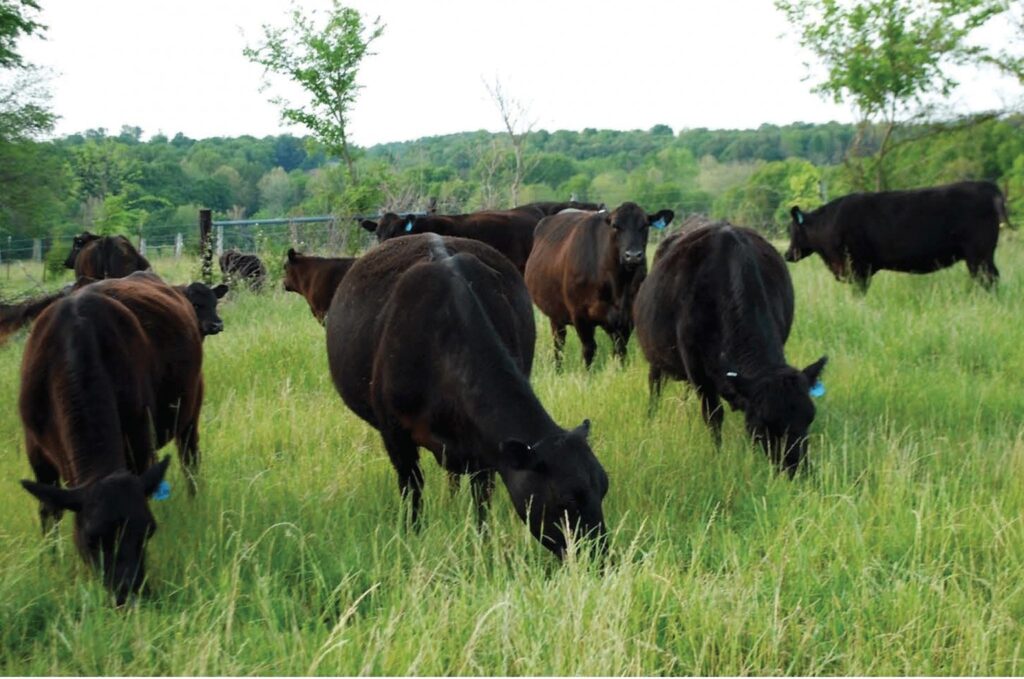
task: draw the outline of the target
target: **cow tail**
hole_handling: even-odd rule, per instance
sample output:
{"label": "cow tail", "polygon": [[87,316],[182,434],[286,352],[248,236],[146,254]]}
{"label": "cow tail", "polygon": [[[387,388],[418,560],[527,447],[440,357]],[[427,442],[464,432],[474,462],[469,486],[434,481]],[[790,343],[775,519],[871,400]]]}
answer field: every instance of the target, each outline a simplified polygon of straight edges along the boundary
{"label": "cow tail", "polygon": [[450,258],[451,254],[440,235],[435,233],[427,233],[427,244],[430,261],[441,261]]}
{"label": "cow tail", "polygon": [[0,305],[0,342],[22,327],[29,324],[56,300],[67,294],[63,291],[30,300],[18,304],[8,305]]}
{"label": "cow tail", "polygon": [[1012,230],[1016,230],[1017,227],[1010,222],[1005,197],[1002,192],[997,192],[994,200],[997,213],[1001,226],[1003,225]]}

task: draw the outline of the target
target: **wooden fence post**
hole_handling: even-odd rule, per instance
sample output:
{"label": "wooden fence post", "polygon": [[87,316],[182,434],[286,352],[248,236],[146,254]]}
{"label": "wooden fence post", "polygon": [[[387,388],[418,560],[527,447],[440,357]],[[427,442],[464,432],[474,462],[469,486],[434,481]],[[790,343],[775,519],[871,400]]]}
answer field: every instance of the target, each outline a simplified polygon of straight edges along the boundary
{"label": "wooden fence post", "polygon": [[204,282],[208,285],[212,284],[212,244],[211,240],[212,218],[212,211],[209,209],[201,209],[199,212],[199,220],[200,240],[202,263],[202,277]]}
{"label": "wooden fence post", "polygon": [[174,252],[175,259],[180,259],[183,249],[184,244],[183,237],[182,233],[176,233],[175,237]]}

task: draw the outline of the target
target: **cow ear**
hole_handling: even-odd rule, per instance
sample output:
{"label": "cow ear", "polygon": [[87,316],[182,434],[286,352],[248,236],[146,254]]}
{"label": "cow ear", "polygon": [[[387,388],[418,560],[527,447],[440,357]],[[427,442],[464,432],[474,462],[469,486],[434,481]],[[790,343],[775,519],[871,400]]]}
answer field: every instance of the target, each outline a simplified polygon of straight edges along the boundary
{"label": "cow ear", "polygon": [[790,212],[793,220],[796,224],[801,225],[804,223],[804,214],[798,206],[793,206]]}
{"label": "cow ear", "polygon": [[217,299],[221,299],[226,295],[229,290],[228,286],[224,284],[220,284],[215,287],[212,290]]}
{"label": "cow ear", "polygon": [[802,371],[810,385],[815,385],[819,380],[822,372],[828,360],[827,356],[823,356],[815,362],[805,367]]}
{"label": "cow ear", "polygon": [[75,512],[81,511],[83,504],[83,492],[79,489],[67,489],[48,484],[43,484],[22,479],[21,483],[24,488],[46,506],[53,510],[69,510]]}
{"label": "cow ear", "polygon": [[674,212],[671,210],[664,209],[653,215],[648,215],[648,222],[651,227],[658,229],[662,229],[668,226],[674,218]]}
{"label": "cow ear", "polygon": [[579,437],[584,441],[588,439],[591,424],[589,419],[584,419],[580,426],[579,426],[572,431],[572,434]]}
{"label": "cow ear", "polygon": [[365,219],[360,221],[360,225],[366,230],[372,233],[376,233],[378,225],[376,221]]}
{"label": "cow ear", "polygon": [[746,399],[752,382],[746,377],[735,371],[726,371],[725,376],[723,394],[728,397],[738,397],[741,399]]}
{"label": "cow ear", "polygon": [[287,253],[287,257],[289,261],[294,261],[298,258],[298,254],[293,247],[288,249]]}
{"label": "cow ear", "polygon": [[170,461],[170,455],[166,455],[161,461],[151,466],[140,475],[144,493],[146,497],[153,495],[164,478]]}

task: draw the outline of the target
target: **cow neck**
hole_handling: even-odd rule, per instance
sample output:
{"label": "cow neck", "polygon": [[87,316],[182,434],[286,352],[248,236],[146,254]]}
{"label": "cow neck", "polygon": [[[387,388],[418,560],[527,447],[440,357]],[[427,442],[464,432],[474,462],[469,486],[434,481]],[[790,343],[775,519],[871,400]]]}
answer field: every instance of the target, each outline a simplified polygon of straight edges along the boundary
{"label": "cow neck", "polygon": [[85,319],[78,316],[74,327],[64,335],[64,355],[67,361],[64,382],[51,388],[63,388],[57,397],[62,404],[61,433],[65,449],[69,452],[67,484],[71,486],[85,486],[126,468],[122,424],[116,401],[114,385],[103,366],[105,362],[99,350],[95,327]]}
{"label": "cow neck", "polygon": [[462,280],[470,299],[454,304],[456,313],[467,330],[462,336],[472,340],[465,353],[456,356],[457,361],[469,364],[468,379],[459,390],[462,411],[483,440],[492,445],[483,446],[483,450],[496,451],[502,441],[513,439],[532,444],[548,436],[562,432],[561,428],[552,420],[533,391],[528,381],[507,351],[478,298],[472,291],[467,282]]}
{"label": "cow neck", "polygon": [[722,307],[724,351],[728,370],[736,370],[751,378],[771,372],[778,368],[786,365],[783,349],[783,342],[776,329],[776,325],[770,311],[770,297],[758,264],[757,255],[746,248],[736,247],[732,255],[726,258],[728,262],[728,297]]}

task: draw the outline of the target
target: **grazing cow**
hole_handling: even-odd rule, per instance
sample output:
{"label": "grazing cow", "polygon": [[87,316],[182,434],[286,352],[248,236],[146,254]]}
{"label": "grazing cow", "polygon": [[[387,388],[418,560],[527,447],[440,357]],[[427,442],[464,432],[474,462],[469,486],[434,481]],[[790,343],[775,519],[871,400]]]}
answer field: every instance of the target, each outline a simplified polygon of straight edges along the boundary
{"label": "grazing cow", "polygon": [[588,369],[592,363],[596,347],[594,336],[596,327],[602,327],[613,340],[615,354],[623,361],[632,328],[632,305],[635,294],[646,274],[646,250],[649,227],[664,228],[674,217],[672,210],[662,210],[655,214],[648,214],[635,203],[626,202],[610,213],[568,212],[544,218],[536,228],[534,247],[526,267],[525,280],[534,303],[549,317],[554,338],[556,366],[560,367],[567,326],[573,325],[583,345],[583,356]]}
{"label": "grazing cow", "polygon": [[[19,406],[25,433],[26,451],[37,481],[22,481],[23,486],[40,501],[39,513],[45,535],[66,509],[75,512],[74,540],[84,560],[101,570],[104,582],[115,595],[118,606],[140,588],[145,576],[144,546],[157,526],[146,501],[156,490],[166,471],[168,458],[154,466],[148,426],[148,413],[154,409],[156,397],[149,370],[156,356],[139,321],[123,304],[91,290],[56,301],[40,316],[25,348]],[[60,488],[61,478],[69,487]]]}
{"label": "grazing cow", "polygon": [[152,268],[147,259],[138,253],[125,236],[98,236],[87,231],[74,237],[72,249],[65,261],[64,266],[75,271],[76,277],[85,277],[94,279],[117,278],[126,276],[136,271],[142,271]]}
{"label": "grazing cow", "polygon": [[356,260],[355,258],[329,258],[303,255],[290,248],[284,266],[284,290],[301,294],[307,301],[314,317],[323,325],[334,294],[339,284]]}
{"label": "grazing cow", "polygon": [[40,315],[26,345],[23,361],[19,407],[25,434],[26,450],[36,481],[22,481],[24,487],[40,501],[40,517],[45,534],[66,509],[75,512],[75,541],[83,557],[101,571],[119,606],[140,587],[145,577],[144,545],[157,526],[146,501],[163,479],[170,458],[154,465],[155,451],[175,437],[193,494],[198,461],[198,417],[203,395],[201,336],[221,331],[222,324],[214,311],[218,293],[199,283],[179,289],[167,285],[151,273],[138,274],[94,283],[55,301]]}
{"label": "grazing cow", "polygon": [[501,254],[479,241],[426,234],[384,242],[357,261],[340,285],[328,315],[327,341],[330,370],[339,395],[356,414],[380,431],[403,494],[410,494],[413,522],[418,517],[423,479],[417,447],[427,447],[450,474],[468,474],[482,521],[497,472],[505,483],[517,512],[544,546],[562,557],[567,543],[561,521],[584,534],[606,535],[601,503],[607,488],[607,476],[586,442],[589,423],[567,432],[552,421],[529,385],[535,339],[532,305],[520,275]]}
{"label": "grazing cow", "polygon": [[512,209],[522,211],[531,211],[538,212],[542,217],[556,214],[564,210],[595,211],[605,210],[605,203],[590,203],[571,200],[562,202],[550,201],[535,202],[517,206]]}
{"label": "grazing cow", "polygon": [[806,434],[816,412],[810,394],[827,360],[825,356],[801,371],[788,365],[783,350],[793,321],[794,295],[788,269],[777,251],[755,231],[722,223],[684,234],[656,259],[637,296],[634,311],[638,341],[650,365],[649,378],[652,410],[666,377],[689,381],[700,395],[703,415],[718,445],[723,415],[719,402],[720,395],[734,408],[744,411],[748,432],[761,442],[771,459],[792,475],[806,453]]}
{"label": "grazing cow", "polygon": [[1001,221],[1008,223],[1004,197],[996,185],[989,182],[963,182],[944,186],[915,190],[849,194],[810,212],[803,212],[797,205],[791,208],[790,245],[785,255],[786,261],[795,262],[813,253],[820,255],[837,280],[853,282],[862,292],[866,292],[872,275],[880,269],[925,274],[948,266],[965,259],[971,276],[988,288],[998,281],[999,273],[993,258]]}
{"label": "grazing cow", "polygon": [[267,275],[267,269],[257,255],[245,253],[233,249],[224,252],[219,259],[219,265],[223,275],[225,284],[241,280],[254,292],[258,292],[263,288]]}
{"label": "grazing cow", "polygon": [[484,211],[458,215],[418,215],[410,214],[402,216],[392,213],[383,214],[379,222],[364,220],[360,223],[366,229],[376,234],[379,242],[400,236],[430,232],[442,235],[474,239],[487,243],[511,260],[519,271],[523,272],[532,247],[534,229],[542,216],[539,210],[525,210]]}

